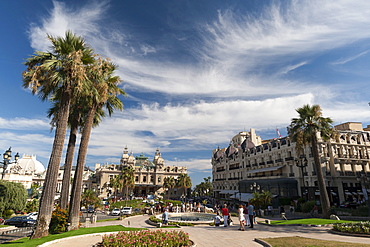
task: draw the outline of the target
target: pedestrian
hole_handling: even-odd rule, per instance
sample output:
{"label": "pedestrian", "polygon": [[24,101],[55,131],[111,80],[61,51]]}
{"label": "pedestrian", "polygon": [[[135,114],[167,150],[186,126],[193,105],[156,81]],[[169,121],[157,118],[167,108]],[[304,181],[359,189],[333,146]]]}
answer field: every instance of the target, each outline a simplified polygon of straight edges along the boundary
{"label": "pedestrian", "polygon": [[244,231],[245,230],[244,227],[245,219],[244,214],[244,210],[243,205],[239,205],[238,212],[238,217],[240,226],[238,230]]}
{"label": "pedestrian", "polygon": [[247,205],[244,205],[243,213],[244,213],[245,220],[245,224],[248,228],[250,226],[250,222],[249,218]]}
{"label": "pedestrian", "polygon": [[167,225],[168,223],[168,219],[169,215],[167,207],[164,211],[164,213],[162,215],[162,221],[163,225]]}
{"label": "pedestrian", "polygon": [[227,207],[227,204],[224,204],[224,207],[222,209],[222,214],[224,221],[224,227],[227,227],[228,223],[228,219],[229,211]]}
{"label": "pedestrian", "polygon": [[315,204],[313,208],[313,213],[316,217],[318,214],[318,208],[316,204]]}
{"label": "pedestrian", "polygon": [[218,227],[220,226],[221,220],[222,219],[218,211],[217,214],[214,219],[215,226]]}
{"label": "pedestrian", "polygon": [[254,207],[251,202],[248,202],[248,208],[247,206],[249,219],[250,223],[250,227],[248,228],[253,228],[254,226]]}

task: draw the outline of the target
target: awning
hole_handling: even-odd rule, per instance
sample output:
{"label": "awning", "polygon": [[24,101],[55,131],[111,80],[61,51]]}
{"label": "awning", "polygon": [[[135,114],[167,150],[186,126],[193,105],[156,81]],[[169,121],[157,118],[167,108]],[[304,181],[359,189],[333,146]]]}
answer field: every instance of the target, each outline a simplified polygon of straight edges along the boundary
{"label": "awning", "polygon": [[358,194],[356,192],[352,192],[352,194],[356,196]]}
{"label": "awning", "polygon": [[274,171],[279,169],[283,167],[284,166],[286,165],[280,165],[282,166],[270,167],[258,169],[247,171],[247,173],[257,173],[261,172]]}
{"label": "awning", "polygon": [[234,194],[240,192],[237,190],[222,190],[218,193],[223,194]]}
{"label": "awning", "polygon": [[247,202],[254,197],[252,193],[239,193],[235,194],[229,197],[231,198],[238,199],[238,200],[243,202]]}
{"label": "awning", "polygon": [[345,192],[346,195],[351,195],[353,194],[349,192]]}
{"label": "awning", "polygon": [[336,196],[337,194],[335,192],[331,192],[332,195]]}
{"label": "awning", "polygon": [[320,192],[315,192],[315,195],[320,195]]}
{"label": "awning", "polygon": [[363,195],[363,192],[357,192],[358,195]]}

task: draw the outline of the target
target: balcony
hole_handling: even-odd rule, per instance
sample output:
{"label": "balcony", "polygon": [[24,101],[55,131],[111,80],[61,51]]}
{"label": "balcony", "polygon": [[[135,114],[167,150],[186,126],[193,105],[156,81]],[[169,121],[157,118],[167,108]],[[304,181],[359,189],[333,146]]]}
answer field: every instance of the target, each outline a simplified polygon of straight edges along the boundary
{"label": "balcony", "polygon": [[230,167],[229,170],[233,170],[241,168],[238,166],[236,167]]}
{"label": "balcony", "polygon": [[225,181],[227,179],[223,178],[218,178],[220,179],[215,179],[215,181]]}
{"label": "balcony", "polygon": [[289,173],[289,177],[294,177],[296,175],[293,173]]}
{"label": "balcony", "polygon": [[276,158],[275,163],[279,163],[283,162],[283,159],[279,158],[281,159],[277,159]]}
{"label": "balcony", "polygon": [[269,161],[267,161],[266,164],[273,164],[275,162],[271,160]]}
{"label": "balcony", "polygon": [[290,161],[294,160],[294,157],[287,157],[286,156],[285,161]]}
{"label": "balcony", "polygon": [[239,180],[241,178],[237,177],[233,177],[235,178],[228,178],[228,180]]}
{"label": "balcony", "polygon": [[265,165],[265,162],[261,162],[260,161],[259,166],[261,166]]}

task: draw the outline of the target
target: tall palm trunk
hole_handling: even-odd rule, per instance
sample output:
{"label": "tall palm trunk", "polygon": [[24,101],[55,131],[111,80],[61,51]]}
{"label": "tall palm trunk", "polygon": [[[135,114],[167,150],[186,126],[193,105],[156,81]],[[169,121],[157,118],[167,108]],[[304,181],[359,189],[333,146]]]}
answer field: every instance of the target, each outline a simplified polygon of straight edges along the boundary
{"label": "tall palm trunk", "polygon": [[330,216],[330,203],[327,191],[323,174],[320,160],[318,151],[317,142],[316,132],[315,132],[311,134],[312,146],[312,150],[314,158],[314,164],[316,172],[319,190],[320,192],[320,198],[322,209],[323,214],[323,218],[329,218]]}
{"label": "tall palm trunk", "polygon": [[66,209],[68,204],[69,198],[69,194],[71,179],[72,164],[74,156],[74,152],[76,141],[77,134],[78,130],[78,123],[77,118],[73,118],[72,121],[70,132],[69,141],[65,160],[63,177],[60,204],[61,209]]}
{"label": "tall palm trunk", "polygon": [[60,107],[60,111],[58,114],[58,120],[56,123],[55,136],[52,150],[47,170],[43,187],[42,195],[40,200],[38,217],[36,227],[30,239],[40,238],[48,235],[48,231],[54,204],[55,194],[57,183],[57,181],[64,143],[68,123],[69,109],[71,98],[71,94],[69,88],[67,88],[64,93],[62,97]]}
{"label": "tall palm trunk", "polygon": [[90,109],[87,115],[81,136],[81,140],[79,149],[77,162],[75,174],[73,184],[70,203],[69,220],[70,225],[67,230],[74,230],[78,229],[79,225],[79,216],[81,197],[82,190],[83,174],[90,136],[93,124],[93,120],[96,112],[97,106],[93,105]]}

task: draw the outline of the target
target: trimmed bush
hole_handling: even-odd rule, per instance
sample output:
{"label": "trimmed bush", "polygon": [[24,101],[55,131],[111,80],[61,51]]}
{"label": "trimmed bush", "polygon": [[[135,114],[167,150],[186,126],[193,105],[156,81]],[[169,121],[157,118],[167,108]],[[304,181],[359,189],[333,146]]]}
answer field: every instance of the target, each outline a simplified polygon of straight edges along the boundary
{"label": "trimmed bush", "polygon": [[370,221],[366,221],[364,222],[360,222],[342,223],[335,223],[333,226],[333,230],[341,232],[353,233],[358,234],[365,234],[370,235]]}

